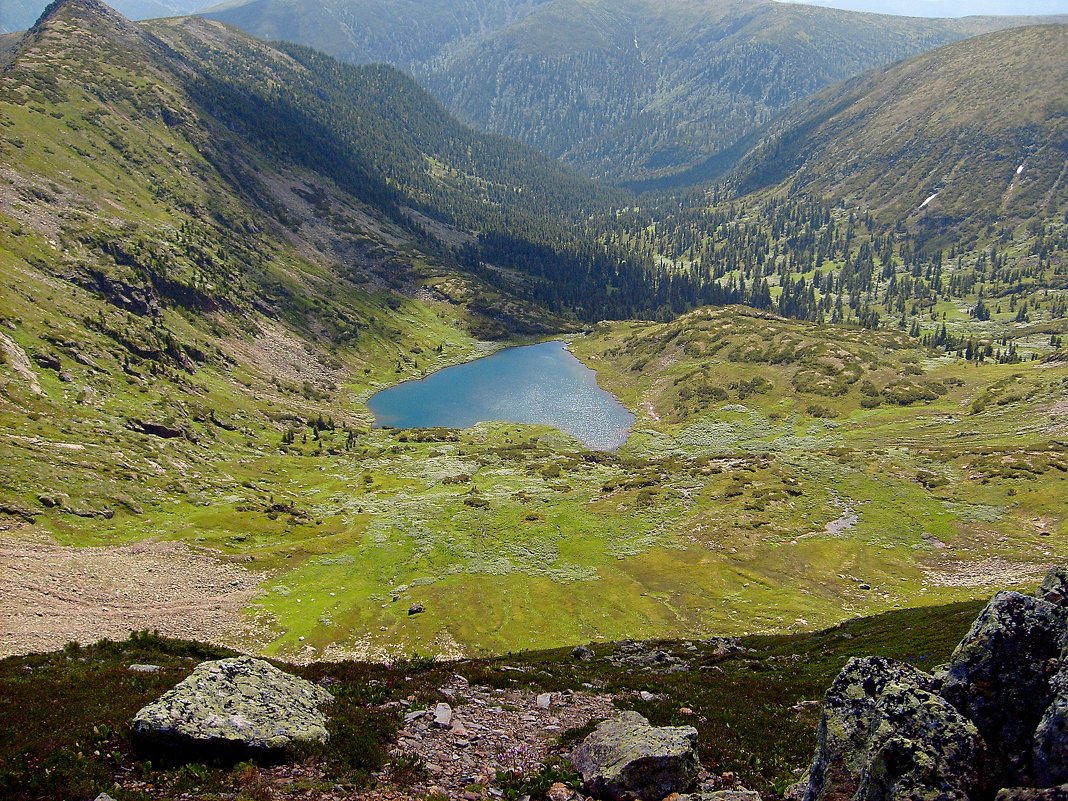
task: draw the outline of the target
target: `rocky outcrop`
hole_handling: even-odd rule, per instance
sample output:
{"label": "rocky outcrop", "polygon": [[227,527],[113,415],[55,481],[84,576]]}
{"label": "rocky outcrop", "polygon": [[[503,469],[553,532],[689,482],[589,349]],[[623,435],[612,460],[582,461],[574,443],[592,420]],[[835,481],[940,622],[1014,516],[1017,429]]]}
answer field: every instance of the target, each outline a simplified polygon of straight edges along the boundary
{"label": "rocky outcrop", "polygon": [[1011,788],[1003,789],[996,795],[996,801],[1068,801],[1068,784],[1056,787],[1042,788]]}
{"label": "rocky outcrop", "polygon": [[587,791],[596,797],[618,801],[658,801],[672,794],[688,791],[696,781],[699,765],[696,749],[698,732],[692,727],[652,727],[646,718],[635,712],[624,712],[600,724],[572,753],[571,760],[574,767],[582,776]]}
{"label": "rocky outcrop", "polygon": [[208,754],[217,759],[241,758],[249,756],[278,756],[292,746],[303,743],[325,742],[328,738],[327,720],[320,707],[332,701],[332,696],[320,687],[279,670],[265,661],[247,657],[201,663],[192,674],[156,701],[140,710],[133,719],[133,736],[141,747],[165,759],[175,759],[198,753]]}
{"label": "rocky outcrop", "polygon": [[976,790],[984,745],[974,725],[937,694],[937,682],[930,676],[895,660],[874,657],[850,660],[827,693],[819,729],[817,755],[799,795],[807,801],[837,801],[842,798],[863,801],[889,801],[893,799],[966,799]]}
{"label": "rocky outcrop", "polygon": [[689,662],[659,647],[653,642],[627,640],[622,642],[612,654],[606,657],[606,661],[618,667],[636,667],[647,671],[661,673],[670,673],[687,671],[690,667]]}
{"label": "rocky outcrop", "polygon": [[126,427],[130,430],[148,435],[166,439],[184,437],[190,437],[191,431],[181,426],[170,423],[141,419],[129,419]]}
{"label": "rocky outcrop", "polygon": [[1068,568],[1062,567],[1056,567],[1049,571],[1045,577],[1037,592],[1036,597],[1059,606],[1068,607]]}
{"label": "rocky outcrop", "polygon": [[1043,787],[1050,787],[1068,784],[1068,664],[1062,663],[1059,671],[1050,684],[1052,700],[1045,710],[1035,731],[1033,743],[1033,757],[1034,783]]}
{"label": "rocky outcrop", "polygon": [[1034,598],[1015,592],[999,592],[984,609],[937,678],[893,660],[879,658],[851,659],[828,691],[820,724],[817,754],[806,778],[790,795],[803,801],[968,800],[997,797],[1001,801],[1068,801],[1068,569],[1051,570]]}
{"label": "rocky outcrop", "polygon": [[1041,718],[1053,699],[1051,680],[1056,673],[1065,633],[1064,609],[1047,601],[1013,592],[1003,592],[996,595],[980,615],[951,658],[941,694],[974,723],[990,747],[990,762],[986,771],[987,789],[993,792],[1002,787],[1031,785],[1035,780],[1033,766],[1034,735]]}

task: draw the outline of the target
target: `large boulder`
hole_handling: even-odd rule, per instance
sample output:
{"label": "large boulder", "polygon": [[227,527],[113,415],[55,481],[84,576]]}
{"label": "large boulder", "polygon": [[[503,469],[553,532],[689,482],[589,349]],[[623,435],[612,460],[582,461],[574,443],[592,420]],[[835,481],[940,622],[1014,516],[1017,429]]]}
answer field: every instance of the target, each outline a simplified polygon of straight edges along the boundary
{"label": "large boulder", "polygon": [[596,797],[619,801],[658,801],[674,793],[680,793],[690,789],[696,781],[699,765],[696,748],[698,732],[692,727],[653,727],[646,718],[635,712],[624,712],[600,724],[572,753],[571,762],[582,776],[587,790]]}
{"label": "large boulder", "polygon": [[184,680],[157,700],[141,709],[133,719],[133,735],[138,744],[167,760],[207,757],[226,760],[252,756],[277,757],[294,745],[321,742],[328,740],[327,720],[320,707],[334,700],[328,692],[314,684],[279,670],[265,661],[245,656],[202,663]]}
{"label": "large boulder", "polygon": [[937,694],[938,681],[908,665],[885,658],[873,657],[850,660],[827,692],[818,733],[817,753],[806,779],[790,794],[805,801],[904,801],[968,799],[978,785],[978,767],[984,755],[984,745],[974,725]]}
{"label": "large boulder", "polygon": [[990,757],[986,770],[984,790],[991,795],[1002,787],[1034,785],[1033,753],[1036,728],[1053,699],[1051,680],[1056,673],[1065,636],[1065,609],[1045,600],[1011,592],[997,594],[982,612],[952,656],[945,677],[941,695],[974,723],[989,747]]}

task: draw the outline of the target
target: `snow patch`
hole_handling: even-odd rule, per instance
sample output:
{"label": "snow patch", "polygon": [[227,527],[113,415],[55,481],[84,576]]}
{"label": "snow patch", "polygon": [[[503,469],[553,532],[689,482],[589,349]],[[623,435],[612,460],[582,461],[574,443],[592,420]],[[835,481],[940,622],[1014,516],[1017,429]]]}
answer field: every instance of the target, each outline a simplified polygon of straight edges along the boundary
{"label": "snow patch", "polygon": [[936,192],[930,196],[925,200],[923,202],[918,208],[922,209],[926,207],[939,196],[940,192]]}
{"label": "snow patch", "polygon": [[1024,171],[1025,167],[1025,163],[1024,163],[1020,165],[1019,166],[1016,171],[1016,175],[1022,175]]}

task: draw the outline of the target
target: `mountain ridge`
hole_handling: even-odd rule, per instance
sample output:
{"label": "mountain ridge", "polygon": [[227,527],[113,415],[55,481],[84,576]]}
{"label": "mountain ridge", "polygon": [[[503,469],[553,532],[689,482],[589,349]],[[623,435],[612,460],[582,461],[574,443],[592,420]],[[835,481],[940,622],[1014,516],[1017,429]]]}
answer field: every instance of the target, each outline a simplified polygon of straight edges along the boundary
{"label": "mountain ridge", "polygon": [[[533,145],[595,177],[640,188],[652,183],[671,188],[714,176],[712,166],[795,101],[837,81],[976,33],[1032,21],[1026,18],[977,17],[947,20],[896,17],[754,0],[724,0],[712,3],[675,0],[667,4],[636,0],[614,3],[553,0],[523,7],[523,13],[478,33],[441,41],[438,50],[420,60],[392,45],[388,27],[376,18],[372,26],[383,31],[376,49],[359,51],[339,41],[368,12],[367,1],[334,0],[287,25],[275,24],[273,8],[297,14],[298,0],[259,0],[206,14],[267,37],[291,38],[348,60],[384,60],[409,70],[464,121]],[[325,10],[347,20],[346,26],[324,25],[321,36],[309,19]],[[418,24],[432,25],[437,13],[434,3],[425,3]]]}

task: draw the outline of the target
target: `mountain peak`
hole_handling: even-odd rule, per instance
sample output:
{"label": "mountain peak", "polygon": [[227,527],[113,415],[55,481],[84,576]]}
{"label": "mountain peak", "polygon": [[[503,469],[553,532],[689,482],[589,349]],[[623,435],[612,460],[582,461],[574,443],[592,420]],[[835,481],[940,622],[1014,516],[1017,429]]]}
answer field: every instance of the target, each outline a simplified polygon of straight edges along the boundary
{"label": "mountain peak", "polygon": [[129,24],[124,16],[99,0],[53,0],[44,10],[31,30],[37,29],[51,20],[65,18],[70,16],[83,17],[88,14],[94,17],[108,19]]}
{"label": "mountain peak", "polygon": [[[79,50],[82,55],[71,63],[88,65],[92,60],[85,57],[87,47],[121,43],[122,51],[129,52],[137,47],[158,50],[160,45],[156,38],[111,7],[100,0],[54,0],[45,10],[21,41],[16,56],[43,49],[54,56],[71,48]],[[72,31],[80,34],[72,37]]]}

